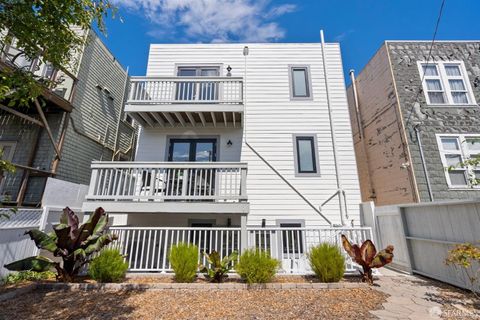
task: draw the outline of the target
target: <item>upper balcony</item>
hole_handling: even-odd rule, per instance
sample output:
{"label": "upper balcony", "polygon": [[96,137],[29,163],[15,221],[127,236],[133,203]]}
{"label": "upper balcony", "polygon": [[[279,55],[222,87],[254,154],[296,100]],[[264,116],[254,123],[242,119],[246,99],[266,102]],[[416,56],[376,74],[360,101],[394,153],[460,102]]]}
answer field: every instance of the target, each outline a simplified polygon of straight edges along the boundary
{"label": "upper balcony", "polygon": [[125,108],[125,112],[129,114],[144,127],[241,127],[244,109],[243,102],[243,78],[239,77],[132,77],[130,81],[130,88]]}
{"label": "upper balcony", "polygon": [[42,61],[41,57],[32,60],[26,57],[21,48],[17,47],[15,38],[9,43],[0,43],[1,50],[0,53],[0,69],[9,68],[14,68],[21,69],[32,74],[39,82],[47,84],[42,94],[44,98],[50,101],[57,106],[69,112],[73,111],[71,103],[73,99],[77,82],[77,78],[69,71],[63,68],[61,70],[53,67],[50,63]]}

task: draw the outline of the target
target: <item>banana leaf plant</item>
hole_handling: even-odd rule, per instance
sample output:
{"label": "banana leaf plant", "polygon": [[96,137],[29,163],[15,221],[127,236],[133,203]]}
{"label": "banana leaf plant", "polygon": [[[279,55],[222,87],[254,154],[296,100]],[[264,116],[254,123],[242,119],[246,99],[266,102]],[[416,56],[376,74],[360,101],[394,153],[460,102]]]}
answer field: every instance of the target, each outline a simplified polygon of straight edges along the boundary
{"label": "banana leaf plant", "polygon": [[367,240],[360,245],[355,244],[351,244],[346,236],[342,234],[342,243],[343,247],[349,256],[358,264],[362,266],[363,272],[360,272],[362,276],[362,282],[366,282],[371,285],[373,284],[373,280],[372,271],[373,268],[379,268],[384,266],[387,264],[392,262],[394,256],[393,253],[394,247],[391,245],[388,246],[383,250],[377,253],[375,246],[371,240]]}
{"label": "banana leaf plant", "polygon": [[208,263],[207,265],[199,265],[200,272],[204,273],[205,278],[210,281],[216,283],[220,283],[224,281],[228,277],[227,273],[230,271],[233,266],[233,261],[237,260],[238,255],[236,251],[232,252],[229,256],[225,256],[222,260],[218,251],[213,251],[209,254],[203,253]]}
{"label": "banana leaf plant", "polygon": [[80,225],[78,216],[69,208],[65,207],[61,216],[59,225],[55,226],[53,232],[48,233],[35,229],[30,230],[26,232],[35,243],[38,248],[44,250],[51,252],[53,256],[62,258],[62,263],[56,262],[41,256],[34,256],[7,264],[5,268],[12,271],[22,271],[31,270],[40,272],[55,268],[57,271],[57,279],[62,281],[69,282],[73,282],[83,266],[91,261],[93,254],[99,251],[111,242],[117,239],[116,235],[106,233],[108,217],[102,207],[97,208],[86,223]]}

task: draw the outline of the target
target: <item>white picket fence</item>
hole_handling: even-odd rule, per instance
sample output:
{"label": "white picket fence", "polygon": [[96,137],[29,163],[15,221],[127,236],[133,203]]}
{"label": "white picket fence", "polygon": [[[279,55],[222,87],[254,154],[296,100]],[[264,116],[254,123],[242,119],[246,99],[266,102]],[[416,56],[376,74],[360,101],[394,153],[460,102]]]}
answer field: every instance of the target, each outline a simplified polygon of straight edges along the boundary
{"label": "white picket fence", "polygon": [[[169,250],[171,246],[182,242],[191,243],[198,246],[200,263],[206,263],[202,252],[218,251],[222,258],[229,255],[234,251],[240,252],[242,247],[241,240],[241,228],[170,228],[111,227],[110,231],[118,235],[118,240],[111,245],[119,250],[125,256],[129,266],[129,271],[138,272],[168,272],[172,271],[169,259]],[[291,274],[305,274],[311,272],[307,258],[311,248],[321,243],[326,242],[340,246],[340,235],[345,234],[353,243],[359,243],[367,239],[371,239],[371,228],[328,228],[322,229],[300,228],[247,228],[247,247],[261,249],[269,252],[272,257],[281,261],[281,272]],[[347,272],[356,272],[356,265],[345,255]]]}

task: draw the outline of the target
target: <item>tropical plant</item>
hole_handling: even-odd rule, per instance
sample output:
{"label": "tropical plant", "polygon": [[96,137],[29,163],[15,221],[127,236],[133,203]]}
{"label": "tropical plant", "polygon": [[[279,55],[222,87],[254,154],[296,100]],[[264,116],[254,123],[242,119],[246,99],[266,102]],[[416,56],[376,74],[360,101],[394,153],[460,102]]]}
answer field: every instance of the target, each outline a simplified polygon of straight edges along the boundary
{"label": "tropical plant", "polygon": [[185,283],[192,283],[195,279],[198,266],[198,247],[193,244],[183,243],[179,243],[176,245],[171,246],[170,251],[169,259],[173,270],[175,275],[175,281]]}
{"label": "tropical plant", "polygon": [[363,267],[363,272],[360,271],[362,277],[362,281],[372,285],[373,283],[372,269],[382,267],[389,263],[391,263],[393,259],[393,253],[394,247],[391,245],[389,245],[384,249],[377,253],[375,246],[371,240],[367,240],[359,246],[356,244],[351,244],[345,235],[341,235],[343,247],[349,256],[358,264]]}
{"label": "tropical plant", "polygon": [[322,282],[327,282],[327,283],[340,281],[343,277],[345,270],[345,260],[342,254],[337,246],[327,243],[321,243],[320,245],[313,247],[308,255],[309,262],[311,267],[318,279]]}
{"label": "tropical plant", "polygon": [[235,266],[235,270],[241,277],[244,280],[249,284],[258,283],[266,283],[271,281],[275,275],[277,271],[280,266],[280,261],[275,259],[270,256],[269,252],[256,249],[248,249],[243,252],[240,257],[238,262]]}
{"label": "tropical plant", "polygon": [[118,249],[105,249],[100,252],[100,254],[94,258],[88,267],[88,273],[93,279],[103,283],[118,282],[124,279],[128,268],[128,264],[125,260],[124,256],[121,255]]}
{"label": "tropical plant", "polygon": [[2,282],[6,285],[15,284],[20,283],[26,281],[37,281],[53,279],[55,278],[55,273],[54,273],[50,271],[41,272],[31,271],[23,271],[19,272],[14,272],[7,275]]}
{"label": "tropical plant", "polygon": [[5,268],[12,271],[22,271],[29,270],[41,272],[54,268],[57,270],[57,279],[67,282],[72,282],[83,266],[91,261],[92,255],[100,250],[111,242],[117,239],[116,235],[106,233],[108,218],[103,208],[97,208],[86,223],[79,225],[79,218],[73,211],[66,207],[61,216],[59,225],[55,226],[53,232],[48,233],[35,229],[26,232],[35,243],[38,248],[44,250],[51,252],[54,256],[62,258],[62,263],[55,262],[45,257],[39,256],[35,256],[27,258],[5,265]]}
{"label": "tropical plant", "polygon": [[478,286],[480,282],[480,247],[474,245],[470,243],[455,245],[454,249],[450,250],[445,262],[448,265],[453,265],[461,269],[466,275],[469,280],[470,284],[470,291],[478,298],[480,298],[477,292],[480,288]]}
{"label": "tropical plant", "polygon": [[230,271],[233,266],[233,262],[238,259],[238,255],[236,251],[232,252],[229,256],[225,256],[222,260],[218,251],[213,251],[209,254],[204,252],[204,255],[207,261],[206,265],[199,265],[200,272],[204,273],[205,278],[211,282],[220,283],[224,281],[224,279],[228,277],[227,273]]}

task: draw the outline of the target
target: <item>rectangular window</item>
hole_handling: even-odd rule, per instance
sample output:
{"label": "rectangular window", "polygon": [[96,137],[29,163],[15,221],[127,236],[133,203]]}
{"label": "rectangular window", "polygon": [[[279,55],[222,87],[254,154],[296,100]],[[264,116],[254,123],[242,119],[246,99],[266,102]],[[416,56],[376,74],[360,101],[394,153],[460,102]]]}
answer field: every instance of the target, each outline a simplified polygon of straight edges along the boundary
{"label": "rectangular window", "polygon": [[423,77],[423,86],[428,105],[474,105],[475,102],[463,62],[435,62],[427,63],[419,62],[419,68],[421,77]]}
{"label": "rectangular window", "polygon": [[282,231],[282,243],[283,251],[284,255],[297,254],[303,254],[304,251],[303,246],[303,230],[299,230],[302,226],[301,223],[281,223],[279,227],[287,229]]}
{"label": "rectangular window", "polygon": [[309,68],[308,66],[290,66],[290,93],[291,99],[311,99],[311,84]]}
{"label": "rectangular window", "polygon": [[437,135],[437,139],[440,153],[445,172],[447,183],[451,188],[460,187],[473,187],[478,185],[477,181],[480,177],[480,167],[468,161],[469,160],[474,159],[480,156],[480,135],[460,135]]}
{"label": "rectangular window", "polygon": [[314,135],[294,135],[294,144],[295,170],[297,175],[314,175],[318,174],[318,165],[316,136]]}
{"label": "rectangular window", "polygon": [[219,93],[220,89],[218,81],[204,81],[200,82],[192,81],[188,81],[188,77],[201,77],[199,78],[210,77],[220,77],[220,66],[179,66],[177,69],[177,77],[187,77],[185,80],[177,83],[176,94],[176,100],[188,100],[217,101],[219,97]]}

